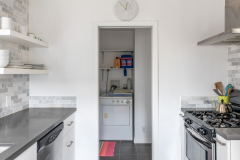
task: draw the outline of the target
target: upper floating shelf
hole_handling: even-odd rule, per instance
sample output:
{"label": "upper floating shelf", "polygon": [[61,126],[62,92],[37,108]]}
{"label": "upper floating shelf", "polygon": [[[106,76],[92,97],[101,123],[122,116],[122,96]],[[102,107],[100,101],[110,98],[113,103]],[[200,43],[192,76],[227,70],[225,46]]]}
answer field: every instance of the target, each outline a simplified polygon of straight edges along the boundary
{"label": "upper floating shelf", "polygon": [[30,69],[22,69],[6,68],[0,68],[0,74],[48,74],[49,72],[48,70],[44,70]]}
{"label": "upper floating shelf", "polygon": [[133,52],[135,50],[100,50],[100,52]]}
{"label": "upper floating shelf", "polygon": [[41,41],[35,39],[25,35],[9,29],[0,29],[0,40],[2,40],[10,42],[19,44],[24,46],[33,47],[46,47],[46,48],[48,47],[48,43]]}

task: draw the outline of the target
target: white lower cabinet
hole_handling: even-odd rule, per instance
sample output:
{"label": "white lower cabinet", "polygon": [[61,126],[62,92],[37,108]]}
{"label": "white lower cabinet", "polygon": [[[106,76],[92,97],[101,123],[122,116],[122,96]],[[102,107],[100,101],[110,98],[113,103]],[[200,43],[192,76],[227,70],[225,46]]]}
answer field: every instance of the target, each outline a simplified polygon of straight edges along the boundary
{"label": "white lower cabinet", "polygon": [[68,160],[75,160],[75,150],[73,150],[67,159]]}
{"label": "white lower cabinet", "polygon": [[37,143],[36,143],[30,147],[26,150],[20,155],[16,158],[13,160],[37,160]]}
{"label": "white lower cabinet", "polygon": [[[216,136],[218,141],[221,142],[219,143],[217,142],[216,141],[216,146],[217,160],[240,160],[240,155],[239,151],[240,147],[240,141],[238,140],[227,140],[222,137],[219,135]],[[225,145],[220,144],[220,143],[222,143]]]}
{"label": "white lower cabinet", "polygon": [[183,118],[184,114],[182,111],[179,115],[180,120],[181,132],[181,160],[185,160],[186,159],[186,155],[185,142],[185,134],[184,123],[184,119]]}
{"label": "white lower cabinet", "polygon": [[63,160],[74,160],[75,158],[75,128],[75,115],[73,114],[64,121],[64,129],[63,134],[64,132],[63,139]]}
{"label": "white lower cabinet", "polygon": [[231,160],[231,146],[230,141],[228,141],[222,137],[218,135],[216,135],[216,137],[218,140],[220,142],[225,144],[225,146],[217,142],[216,143],[216,156],[217,160]]}

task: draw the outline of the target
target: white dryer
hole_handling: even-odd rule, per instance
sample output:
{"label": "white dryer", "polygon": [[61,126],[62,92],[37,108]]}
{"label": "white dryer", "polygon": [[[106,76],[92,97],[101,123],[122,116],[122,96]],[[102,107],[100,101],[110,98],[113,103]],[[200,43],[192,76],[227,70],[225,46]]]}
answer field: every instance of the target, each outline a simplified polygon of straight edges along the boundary
{"label": "white dryer", "polygon": [[100,95],[100,100],[99,119],[100,117],[99,124],[100,134],[99,136],[100,140],[133,140],[133,103],[132,96],[128,97],[110,97],[106,95],[102,95],[101,97]]}

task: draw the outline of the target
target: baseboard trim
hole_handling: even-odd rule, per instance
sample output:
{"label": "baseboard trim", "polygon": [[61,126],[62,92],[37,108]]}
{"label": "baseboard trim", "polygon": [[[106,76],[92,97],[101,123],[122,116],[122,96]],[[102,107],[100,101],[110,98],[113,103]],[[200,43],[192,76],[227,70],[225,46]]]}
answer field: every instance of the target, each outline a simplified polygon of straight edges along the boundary
{"label": "baseboard trim", "polygon": [[138,139],[134,138],[134,143],[152,143],[152,139],[146,139],[148,138],[144,139]]}

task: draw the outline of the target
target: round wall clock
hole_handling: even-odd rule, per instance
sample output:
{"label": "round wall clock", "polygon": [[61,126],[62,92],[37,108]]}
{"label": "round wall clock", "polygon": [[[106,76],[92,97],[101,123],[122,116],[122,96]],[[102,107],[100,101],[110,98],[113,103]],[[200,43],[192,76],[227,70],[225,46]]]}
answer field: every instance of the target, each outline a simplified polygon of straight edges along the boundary
{"label": "round wall clock", "polygon": [[116,14],[118,18],[122,20],[127,21],[131,20],[137,15],[138,9],[137,3],[133,0],[119,0],[119,2],[117,2],[115,9]]}

